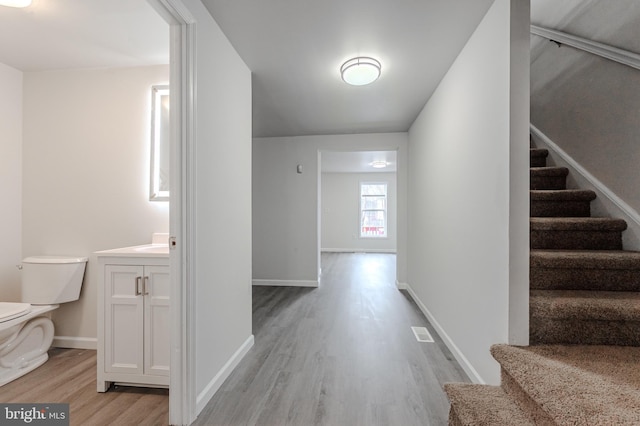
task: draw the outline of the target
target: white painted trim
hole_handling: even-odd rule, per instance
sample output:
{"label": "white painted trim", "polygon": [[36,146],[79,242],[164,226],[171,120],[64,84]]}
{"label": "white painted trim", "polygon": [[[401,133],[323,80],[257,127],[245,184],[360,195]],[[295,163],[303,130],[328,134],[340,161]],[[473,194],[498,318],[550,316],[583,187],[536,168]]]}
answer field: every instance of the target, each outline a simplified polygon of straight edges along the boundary
{"label": "white painted trim", "polygon": [[367,249],[359,248],[324,248],[320,250],[324,253],[378,253],[391,254],[395,254],[398,252],[394,249],[377,249],[365,248]]}
{"label": "white painted trim", "polygon": [[252,334],[230,358],[216,375],[198,395],[196,405],[196,413],[199,414],[205,407],[224,382],[245,356],[254,344],[254,337]]}
{"label": "white painted trim", "polygon": [[252,279],[252,286],[270,286],[293,287],[318,287],[319,285],[318,281],[308,280],[274,280],[256,279]]}
{"label": "white painted trim", "polygon": [[397,280],[396,279],[395,283],[398,290],[408,290],[409,287],[407,283],[402,283]]}
{"label": "white painted trim", "polygon": [[196,21],[182,0],[146,0],[170,26],[170,67],[171,113],[171,133],[170,234],[178,244],[170,251],[171,309],[171,350],[169,412],[169,423],[175,425],[189,425],[196,419],[195,338],[196,327],[194,303],[195,298],[193,280],[195,276],[195,258],[192,254],[195,246],[195,180],[195,148],[196,38]]}
{"label": "white painted trim", "polygon": [[74,337],[72,336],[54,336],[52,347],[62,348],[83,349],[93,350],[97,350],[97,338]]}
{"label": "white painted trim", "polygon": [[601,43],[579,37],[556,30],[545,28],[531,24],[530,33],[546,38],[550,40],[576,48],[619,63],[640,70],[640,55],[621,49]]}
{"label": "white painted trim", "polygon": [[561,148],[556,144],[539,129],[532,124],[530,126],[532,134],[543,142],[547,147],[561,158],[571,168],[591,184],[601,195],[605,197],[619,210],[621,215],[627,220],[634,222],[636,227],[640,227],[640,214],[634,208],[630,206],[603,183],[590,173]]}
{"label": "white painted trim", "polygon": [[485,382],[475,369],[462,353],[435,318],[413,290],[409,284],[404,284],[408,292],[414,301],[428,320],[430,324],[434,327],[437,333],[454,356],[460,365],[473,383],[481,384],[485,384]]}

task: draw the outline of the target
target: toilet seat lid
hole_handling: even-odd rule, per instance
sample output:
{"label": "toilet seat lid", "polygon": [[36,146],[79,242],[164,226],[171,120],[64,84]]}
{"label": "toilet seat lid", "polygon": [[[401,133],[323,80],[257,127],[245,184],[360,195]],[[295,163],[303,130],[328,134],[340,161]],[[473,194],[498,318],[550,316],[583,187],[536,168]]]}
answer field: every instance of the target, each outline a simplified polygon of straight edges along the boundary
{"label": "toilet seat lid", "polygon": [[30,312],[31,306],[30,304],[26,303],[0,302],[0,322],[5,322],[18,317],[25,315]]}

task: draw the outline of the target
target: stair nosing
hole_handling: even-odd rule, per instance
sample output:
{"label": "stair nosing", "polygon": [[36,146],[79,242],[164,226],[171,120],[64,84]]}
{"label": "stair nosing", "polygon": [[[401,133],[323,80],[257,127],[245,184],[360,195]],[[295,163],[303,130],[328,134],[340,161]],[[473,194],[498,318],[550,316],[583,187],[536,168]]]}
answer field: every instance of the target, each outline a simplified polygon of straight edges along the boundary
{"label": "stair nosing", "polygon": [[534,189],[530,191],[530,201],[552,201],[556,202],[573,201],[593,201],[597,196],[595,192],[590,190],[562,189],[563,190],[538,190]]}
{"label": "stair nosing", "polygon": [[[479,419],[474,414],[478,411],[471,409],[469,411],[465,405],[464,397],[468,399],[469,393],[474,393],[481,389],[483,390],[482,399],[491,399],[494,403],[496,398],[501,399],[505,405],[499,410],[492,409],[491,414],[494,418],[490,420],[483,416],[483,424],[488,426],[493,425],[503,425],[505,421],[516,421],[518,425],[533,425],[535,424],[522,410],[512,398],[499,386],[464,383],[452,383],[444,385],[445,391],[456,414],[461,421],[472,421],[477,422]],[[500,415],[506,407],[509,412],[510,417],[507,419]]]}
{"label": "stair nosing", "polygon": [[640,252],[636,251],[618,250],[560,250],[530,249],[530,267],[535,268],[558,269],[579,269],[618,270],[640,270]]}
{"label": "stair nosing", "polygon": [[530,217],[530,230],[534,231],[591,231],[614,232],[622,231],[628,228],[626,221],[622,219],[610,218],[580,217]]}
{"label": "stair nosing", "polygon": [[[557,320],[564,319],[610,321],[640,321],[640,293],[629,291],[568,290],[530,290],[530,313],[532,317],[548,318]],[[539,315],[542,309],[545,315]]]}
{"label": "stair nosing", "polygon": [[[633,411],[629,409],[622,410],[614,403],[621,403],[630,400],[640,402],[640,395],[636,387],[614,382],[612,378],[598,374],[583,374],[582,369],[564,363],[548,354],[574,351],[587,353],[599,351],[622,358],[620,354],[631,353],[630,359],[640,359],[640,348],[630,347],[587,346],[573,345],[546,345],[527,347],[518,347],[501,344],[492,346],[491,353],[501,366],[516,382],[526,394],[559,424],[588,424],[597,425],[620,424],[635,424],[640,418],[640,412],[633,403]],[[602,387],[613,386],[620,391],[612,392],[603,392],[599,400],[604,402],[602,410],[594,411],[589,398]],[[601,361],[595,355],[586,361],[596,364]],[[545,380],[530,381],[529,376],[541,377]],[[635,363],[629,367],[633,371],[637,370]]]}

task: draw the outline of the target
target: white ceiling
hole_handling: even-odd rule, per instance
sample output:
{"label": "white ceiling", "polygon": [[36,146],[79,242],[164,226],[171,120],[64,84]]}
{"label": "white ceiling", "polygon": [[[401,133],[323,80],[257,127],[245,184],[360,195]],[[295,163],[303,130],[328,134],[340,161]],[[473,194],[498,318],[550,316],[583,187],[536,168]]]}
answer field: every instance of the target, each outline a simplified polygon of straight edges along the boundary
{"label": "white ceiling", "polygon": [[169,63],[169,27],[145,0],[33,0],[32,6],[22,9],[0,6],[0,62],[23,71],[36,71],[62,69],[143,66]]}
{"label": "white ceiling", "polygon": [[[372,151],[350,152],[323,151],[321,154],[321,171],[324,173],[363,173],[386,172],[397,172],[397,151]],[[387,162],[387,167],[383,168],[375,168],[370,164],[375,161],[383,161]]]}
{"label": "white ceiling", "polygon": [[[253,73],[253,136],[277,136],[407,131],[493,0],[202,0]],[[33,5],[25,9],[0,8],[0,62],[24,71],[77,68],[121,67],[168,63],[169,27],[144,0],[34,0]],[[371,55],[381,60],[382,77],[372,85],[361,87],[348,86],[340,80],[339,67],[344,61],[356,55]]]}
{"label": "white ceiling", "polygon": [[[443,76],[494,0],[202,0],[253,73],[253,136],[280,136],[407,131]],[[370,86],[352,87],[342,82],[339,73],[340,64],[356,55],[370,55],[382,62],[382,77]]]}

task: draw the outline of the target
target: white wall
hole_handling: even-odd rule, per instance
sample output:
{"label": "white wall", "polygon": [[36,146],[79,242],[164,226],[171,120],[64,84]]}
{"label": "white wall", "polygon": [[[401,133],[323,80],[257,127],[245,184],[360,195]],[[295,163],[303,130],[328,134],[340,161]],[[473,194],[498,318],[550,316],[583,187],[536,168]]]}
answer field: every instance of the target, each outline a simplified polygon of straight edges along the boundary
{"label": "white wall", "polygon": [[[396,188],[396,173],[322,173],[321,180],[321,245],[322,251],[337,251],[396,252],[397,227]],[[360,183],[387,183],[387,238],[363,238],[359,237],[360,215]]]}
{"label": "white wall", "polygon": [[[525,230],[512,242],[510,235],[511,221],[528,224],[528,168],[510,170],[511,156],[523,163],[528,154],[526,81],[516,74],[521,71],[511,57],[510,37],[524,38],[528,27],[528,9],[511,8],[511,0],[496,0],[409,131],[408,224],[408,284],[413,294],[472,379],[478,382],[499,383],[499,367],[489,354],[491,344],[509,341],[510,284],[523,293],[528,287],[528,268],[522,265],[522,256],[529,249]],[[521,316],[529,316],[525,305],[520,311]],[[512,26],[519,28],[512,36]],[[512,80],[520,86],[511,88]],[[509,259],[513,252],[518,259]],[[528,61],[523,61],[525,72]]]}
{"label": "white wall", "polygon": [[[254,282],[264,280],[271,283],[292,284],[317,284],[319,264],[319,191],[320,175],[318,164],[320,151],[349,151],[398,150],[397,194],[398,222],[397,255],[399,282],[405,282],[406,236],[406,189],[407,133],[391,133],[385,134],[330,135],[274,138],[255,138],[253,142],[253,274]],[[295,167],[302,164],[304,172],[297,175]]]}
{"label": "white wall", "polygon": [[[148,202],[151,85],[168,83],[168,65],[135,68],[24,73],[23,205],[23,256],[56,254],[87,256],[98,250],[148,243],[153,232],[168,232],[168,202]],[[96,283],[93,279],[93,264],[88,264],[80,300],[62,305],[53,315],[57,337],[68,336],[62,344],[95,344],[96,332]]]}
{"label": "white wall", "polygon": [[2,219],[0,223],[0,234],[2,238],[0,242],[0,301],[20,301],[20,276],[17,267],[22,258],[21,224],[22,202],[22,120],[23,76],[22,72],[0,63],[0,192],[2,196]]}
{"label": "white wall", "polygon": [[196,19],[196,88],[195,181],[190,183],[195,192],[195,221],[193,231],[196,237],[194,289],[196,304],[187,309],[196,309],[195,344],[196,412],[200,411],[222,383],[234,363],[240,359],[252,342],[251,243],[251,73],[199,0],[184,0],[185,5]]}

